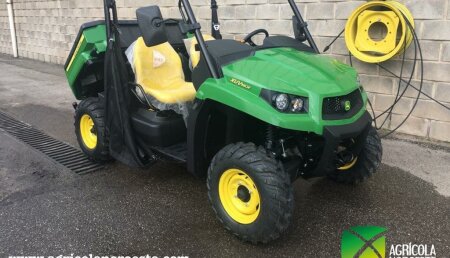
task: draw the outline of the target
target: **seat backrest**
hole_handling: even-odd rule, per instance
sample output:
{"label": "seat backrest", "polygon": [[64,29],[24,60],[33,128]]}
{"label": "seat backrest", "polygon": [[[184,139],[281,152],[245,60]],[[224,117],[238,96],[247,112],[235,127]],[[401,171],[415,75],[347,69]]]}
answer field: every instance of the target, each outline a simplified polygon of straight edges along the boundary
{"label": "seat backrest", "polygon": [[136,14],[138,23],[142,34],[143,40],[148,48],[154,46],[159,45],[168,41],[168,40],[165,28],[165,24],[159,6],[149,6],[147,7],[142,7],[136,10]]}
{"label": "seat backrest", "polygon": [[[196,45],[198,45],[197,39],[194,37],[190,39],[189,38],[190,42],[189,49],[187,49],[189,52],[192,69],[196,67],[200,61],[201,53],[198,49],[197,51]],[[211,41],[216,39],[210,35],[206,34],[202,36],[203,37],[205,41]]]}
{"label": "seat backrest", "polygon": [[147,47],[142,37],[140,37],[136,42],[134,52],[134,63],[136,79],[136,83],[140,84],[147,93],[153,90],[158,90],[172,88],[176,87],[183,83],[185,83],[183,70],[181,60],[178,54],[168,42],[163,43],[152,47]]}

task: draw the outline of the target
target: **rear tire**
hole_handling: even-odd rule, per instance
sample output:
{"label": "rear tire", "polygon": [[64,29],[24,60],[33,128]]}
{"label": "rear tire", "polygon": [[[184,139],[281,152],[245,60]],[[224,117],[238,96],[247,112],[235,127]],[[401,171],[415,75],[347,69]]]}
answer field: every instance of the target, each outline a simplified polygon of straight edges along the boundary
{"label": "rear tire", "polygon": [[106,134],[105,127],[104,108],[97,98],[89,98],[80,102],[75,112],[75,131],[79,145],[83,152],[92,160],[98,162],[105,162],[111,160],[109,153],[109,140]]}
{"label": "rear tire", "polygon": [[371,127],[363,149],[360,154],[355,164],[350,168],[346,170],[337,170],[328,176],[330,179],[339,183],[348,184],[356,184],[361,183],[365,181],[369,178],[376,172],[380,165],[382,160],[382,154],[383,152],[381,140],[378,133],[375,128]]}
{"label": "rear tire", "polygon": [[226,229],[242,240],[254,243],[266,243],[276,239],[288,228],[292,217],[294,204],[293,189],[289,176],[285,173],[281,164],[267,155],[265,149],[251,144],[238,143],[229,145],[222,149],[213,159],[209,169],[207,183],[209,200],[217,217]]}

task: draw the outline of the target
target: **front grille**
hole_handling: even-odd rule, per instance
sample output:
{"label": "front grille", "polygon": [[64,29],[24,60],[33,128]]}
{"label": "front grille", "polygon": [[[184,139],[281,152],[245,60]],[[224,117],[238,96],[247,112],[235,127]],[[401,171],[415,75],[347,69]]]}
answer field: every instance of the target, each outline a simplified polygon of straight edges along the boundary
{"label": "front grille", "polygon": [[[363,101],[360,89],[358,89],[347,95],[343,96],[325,98],[323,101],[323,106],[322,111],[324,120],[337,120],[350,118],[359,112],[363,106]],[[349,100],[350,105],[350,109],[346,110],[346,104]]]}

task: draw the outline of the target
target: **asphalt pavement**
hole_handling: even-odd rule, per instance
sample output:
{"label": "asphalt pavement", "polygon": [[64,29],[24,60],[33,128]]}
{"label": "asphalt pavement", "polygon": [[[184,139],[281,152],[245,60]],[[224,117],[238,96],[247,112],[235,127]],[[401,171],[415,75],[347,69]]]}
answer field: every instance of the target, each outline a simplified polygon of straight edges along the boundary
{"label": "asphalt pavement", "polygon": [[[293,222],[288,232],[279,240],[267,245],[254,245],[243,243],[225,231],[214,215],[207,199],[205,181],[191,176],[182,166],[160,162],[147,169],[131,169],[116,162],[108,164],[104,170],[81,176],[73,173],[11,136],[0,131],[0,258],[12,255],[164,255],[185,255],[192,257],[339,257],[342,232],[351,227],[361,225],[373,225],[386,227],[388,244],[413,243],[435,245],[438,257],[450,257],[450,148],[444,144],[430,143],[408,138],[395,138],[384,141],[385,161],[376,175],[366,183],[355,186],[339,185],[326,179],[298,180],[295,184],[295,197],[296,203]],[[73,126],[72,96],[61,67],[28,60],[13,60],[5,56],[0,56],[0,109],[42,130],[53,137],[77,147]]]}

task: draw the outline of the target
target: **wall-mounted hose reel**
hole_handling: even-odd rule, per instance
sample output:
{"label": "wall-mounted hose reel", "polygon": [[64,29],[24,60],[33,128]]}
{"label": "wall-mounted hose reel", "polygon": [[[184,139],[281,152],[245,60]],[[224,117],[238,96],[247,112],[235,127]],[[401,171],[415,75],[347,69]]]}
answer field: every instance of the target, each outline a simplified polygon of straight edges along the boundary
{"label": "wall-mounted hose reel", "polygon": [[[412,114],[417,104],[423,88],[423,58],[420,44],[415,31],[415,26],[413,17],[409,10],[401,3],[394,1],[371,1],[360,6],[350,15],[345,28],[345,41],[350,53],[350,61],[353,56],[363,62],[377,64],[380,68],[389,72],[390,74],[399,79],[398,87],[394,102],[389,108],[377,115],[376,115],[372,105],[369,101],[373,116],[374,124],[377,129],[382,129],[391,118],[395,107],[404,96],[409,87],[416,89],[418,93],[413,106],[408,114],[401,123],[383,137],[390,135],[399,129],[409,118]],[[402,56],[401,72],[398,76],[385,68],[381,63],[389,60],[397,56]],[[414,42],[414,61],[409,76],[404,73],[406,49]],[[411,83],[418,62],[420,62],[420,87],[414,87]],[[402,86],[402,82],[406,82],[406,86],[401,90]],[[408,79],[403,79],[406,75]]]}
{"label": "wall-mounted hose reel", "polygon": [[[435,102],[446,109],[450,111],[450,107],[437,100],[423,91],[424,75],[423,55],[421,46],[415,30],[414,18],[406,6],[398,2],[397,1],[369,1],[356,9],[350,16],[344,29],[325,47],[324,52],[327,52],[337,40],[345,31],[345,40],[349,53],[350,64],[352,65],[352,56],[363,62],[376,64],[382,70],[386,72],[391,76],[398,79],[397,91],[394,102],[384,111],[376,115],[371,102],[369,100],[369,105],[372,111],[373,119],[376,129],[382,129],[385,124],[391,119],[395,107],[405,95],[408,89],[412,88],[418,92],[412,108],[401,122],[393,129],[382,137],[389,136],[400,128],[409,119],[416,107],[420,97],[422,95]],[[397,56],[401,56],[401,65],[400,74],[398,75],[391,71],[381,63],[389,60]],[[406,50],[410,45],[414,46],[414,57],[409,74],[405,73]],[[416,70],[418,70],[418,77],[419,85],[415,86],[411,83]],[[380,32],[380,28],[384,29],[384,34]]]}
{"label": "wall-mounted hose reel", "polygon": [[356,58],[364,62],[371,63],[378,63],[386,61],[404,52],[409,46],[413,39],[413,34],[410,28],[414,28],[414,20],[410,11],[401,3],[394,1],[370,1],[356,9],[350,16],[347,22],[345,30],[345,41],[348,49]]}

